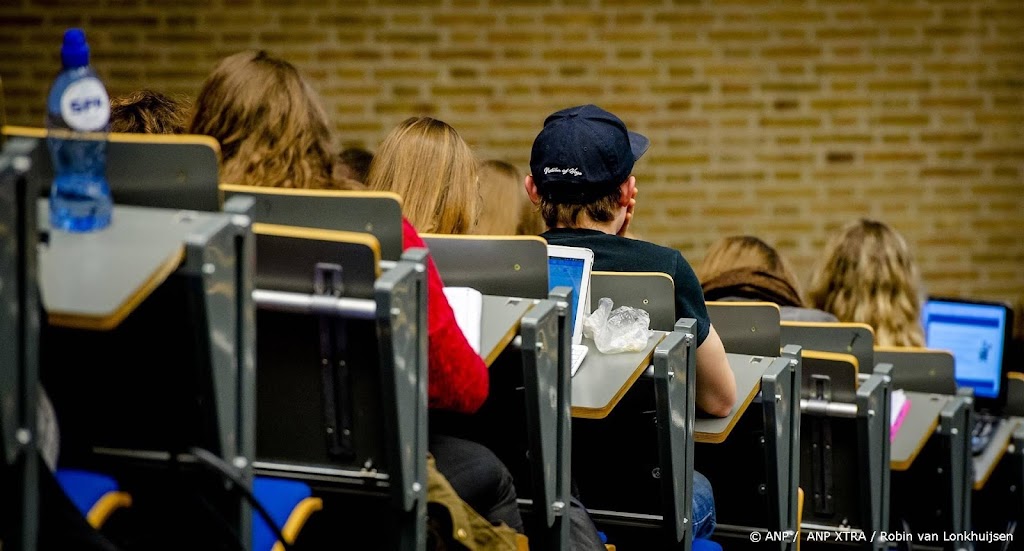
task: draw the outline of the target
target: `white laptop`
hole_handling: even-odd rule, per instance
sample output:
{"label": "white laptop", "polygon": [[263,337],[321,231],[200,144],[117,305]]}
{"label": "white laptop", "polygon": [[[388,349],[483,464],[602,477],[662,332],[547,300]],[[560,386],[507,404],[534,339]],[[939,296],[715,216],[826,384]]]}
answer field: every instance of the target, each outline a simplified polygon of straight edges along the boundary
{"label": "white laptop", "polygon": [[570,306],[572,334],[572,351],[571,374],[575,375],[588,351],[587,347],[582,344],[584,319],[590,312],[590,300],[589,291],[594,255],[591,249],[572,247],[548,245],[549,271],[549,291],[560,286],[572,287],[572,302]]}

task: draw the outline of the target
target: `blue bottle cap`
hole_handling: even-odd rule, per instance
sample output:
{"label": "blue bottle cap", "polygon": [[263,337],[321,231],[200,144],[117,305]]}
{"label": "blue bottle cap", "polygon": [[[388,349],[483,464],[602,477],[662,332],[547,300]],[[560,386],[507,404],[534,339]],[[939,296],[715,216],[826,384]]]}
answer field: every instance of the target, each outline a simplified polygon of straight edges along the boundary
{"label": "blue bottle cap", "polygon": [[89,58],[90,50],[83,30],[78,28],[72,28],[65,31],[61,53],[61,57],[63,65],[65,69],[87,66],[89,63]]}

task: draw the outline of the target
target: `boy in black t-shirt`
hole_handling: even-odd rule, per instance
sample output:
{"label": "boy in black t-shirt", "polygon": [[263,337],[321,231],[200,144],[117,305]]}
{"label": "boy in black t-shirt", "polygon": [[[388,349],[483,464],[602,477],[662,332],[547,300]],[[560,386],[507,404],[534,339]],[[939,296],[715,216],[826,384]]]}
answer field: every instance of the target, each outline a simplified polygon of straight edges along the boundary
{"label": "boy in black t-shirt", "polygon": [[[549,229],[542,236],[551,244],[590,248],[595,254],[593,270],[662,272],[672,277],[675,285],[675,312],[677,318],[695,318],[697,343],[696,406],[710,415],[727,416],[736,402],[736,384],[720,338],[710,322],[700,284],[691,267],[678,251],[643,241],[624,237],[636,203],[637,187],[632,171],[635,162],[651,144],[646,137],[628,130],[618,117],[594,105],[585,105],[562,110],[549,116],[533,145],[530,163],[532,173],[525,178],[526,191],[541,213]],[[710,485],[704,477],[695,472],[694,511],[694,537],[705,537],[714,529],[714,508]]]}

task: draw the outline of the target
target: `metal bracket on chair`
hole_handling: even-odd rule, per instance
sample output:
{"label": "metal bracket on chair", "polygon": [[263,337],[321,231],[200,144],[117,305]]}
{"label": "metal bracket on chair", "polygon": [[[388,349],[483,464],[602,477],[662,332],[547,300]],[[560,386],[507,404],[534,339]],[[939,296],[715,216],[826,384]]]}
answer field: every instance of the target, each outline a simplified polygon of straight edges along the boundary
{"label": "metal bracket on chair", "polygon": [[808,433],[811,443],[812,491],[811,500],[815,515],[829,516],[834,513],[834,488],[832,447],[833,443],[831,421],[828,414],[832,396],[830,376],[821,374],[810,374],[811,389],[811,398],[803,400],[802,407],[807,413],[816,413],[808,419]]}
{"label": "metal bracket on chair", "polygon": [[[345,327],[346,322],[336,316],[320,315],[319,320],[320,350],[322,384],[323,414],[323,425],[328,451],[331,455],[339,457],[351,457],[353,452],[352,433],[352,421],[349,367],[346,360],[347,342]],[[317,263],[314,268],[314,295],[322,297],[337,298],[344,294],[343,271],[341,265],[330,263]]]}

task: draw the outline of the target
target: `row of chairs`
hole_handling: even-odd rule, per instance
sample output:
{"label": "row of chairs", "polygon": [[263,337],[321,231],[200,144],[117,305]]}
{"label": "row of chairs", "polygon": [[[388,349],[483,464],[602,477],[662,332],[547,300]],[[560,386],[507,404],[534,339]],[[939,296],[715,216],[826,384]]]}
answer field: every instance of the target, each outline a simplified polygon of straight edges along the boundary
{"label": "row of chairs", "polygon": [[[204,164],[184,161],[167,164],[170,149],[180,150],[175,142],[155,144],[147,141],[153,137],[115,137],[111,143],[111,158],[118,158],[117,143],[137,158],[152,159],[150,166],[176,166],[176,180],[154,176],[158,169],[126,179],[127,185],[113,185],[117,201],[154,206],[187,206],[195,210],[218,210],[223,201],[224,211],[246,215],[259,222],[255,227],[256,239],[235,236],[236,264],[245,264],[237,258],[256,258],[255,274],[235,270],[236,295],[243,296],[246,278],[254,276],[255,284],[250,283],[254,305],[235,304],[236,318],[243,319],[246,308],[254,308],[258,335],[296,335],[288,342],[305,343],[305,348],[290,350],[278,347],[278,341],[263,337],[256,339],[255,353],[260,371],[258,388],[246,390],[243,376],[236,381],[237,397],[235,408],[245,410],[246,392],[257,400],[255,428],[240,420],[239,434],[251,433],[255,448],[250,456],[221,454],[220,459],[229,464],[242,456],[246,466],[240,470],[243,486],[251,472],[263,477],[250,487],[260,490],[273,487],[264,482],[281,481],[302,481],[309,490],[295,494],[305,506],[293,510],[304,510],[306,516],[329,501],[325,510],[352,511],[349,494],[356,487],[360,493],[373,486],[389,497],[391,505],[377,512],[394,519],[400,526],[421,527],[420,521],[403,524],[402,519],[420,519],[423,506],[422,493],[411,490],[419,480],[420,462],[395,462],[375,436],[380,427],[365,423],[367,411],[380,411],[384,389],[411,398],[413,389],[385,381],[378,392],[360,392],[373,385],[359,378],[357,364],[364,360],[367,366],[380,365],[381,374],[387,372],[387,354],[354,358],[343,350],[352,337],[343,337],[352,331],[360,343],[370,343],[373,325],[366,319],[373,312],[392,311],[371,305],[377,283],[402,265],[415,271],[423,257],[401,257],[400,198],[391,194],[348,193],[281,190],[257,190],[233,186],[216,186],[216,164],[213,177],[191,187],[187,184]],[[738,434],[752,435],[757,438],[731,437],[725,446],[702,446],[695,459],[692,453],[695,429],[685,421],[681,426],[660,423],[649,435],[661,443],[662,454],[655,461],[664,472],[646,496],[656,495],[661,506],[651,506],[648,498],[643,506],[631,508],[621,499],[630,489],[615,489],[613,483],[597,487],[608,492],[588,495],[588,505],[595,505],[595,516],[601,522],[647,524],[663,527],[670,540],[687,542],[688,492],[685,480],[695,464],[711,478],[718,495],[729,497],[719,500],[719,518],[724,536],[736,536],[729,542],[746,541],[751,529],[796,528],[798,515],[802,511],[804,531],[859,528],[866,532],[889,528],[889,472],[888,404],[890,384],[909,389],[952,394],[948,385],[936,387],[936,370],[915,358],[905,363],[906,367],[890,370],[883,364],[866,373],[874,363],[886,360],[900,367],[904,359],[894,359],[885,354],[901,355],[903,351],[874,350],[869,327],[803,327],[780,323],[763,305],[754,310],[769,312],[765,318],[728,305],[711,305],[712,318],[730,352],[770,358],[788,356],[780,352],[781,343],[797,343],[805,347],[803,354],[797,349],[788,352],[806,367],[792,371],[798,380],[791,386],[800,401],[764,401],[763,395],[786,396],[772,391],[773,380],[767,379],[756,402],[759,406],[739,419]],[[505,242],[445,236],[425,236],[429,249],[447,284],[472,286],[494,295],[524,297],[539,303],[551,297],[546,315],[535,321],[526,316],[519,332],[519,346],[510,347],[510,353],[489,360],[519,367],[509,386],[528,386],[530,397],[512,393],[510,402],[527,402],[522,422],[533,424],[525,433],[538,435],[531,443],[524,437],[517,445],[530,451],[529,460],[524,460],[525,455],[512,449],[507,457],[540,524],[530,532],[538,536],[531,542],[538,547],[562,549],[565,544],[564,504],[568,501],[568,472],[585,482],[587,478],[607,479],[608,470],[636,468],[635,459],[627,457],[624,466],[592,462],[593,450],[584,451],[572,462],[567,446],[560,446],[568,432],[570,382],[566,375],[559,379],[560,347],[550,347],[552,354],[533,356],[528,352],[537,348],[521,345],[528,336],[537,340],[545,324],[564,324],[564,311],[559,312],[556,305],[561,296],[548,297],[544,243],[539,238],[509,239]],[[654,401],[646,399],[648,410],[658,410],[657,419],[669,419],[680,403],[692,408],[692,385],[679,385],[678,381],[692,381],[686,362],[693,354],[678,344],[686,341],[686,328],[675,326],[670,278],[652,276],[646,283],[625,285],[612,274],[595,274],[592,293],[614,297],[616,304],[629,304],[651,310],[653,327],[669,331],[674,338],[664,340],[660,354],[666,359],[659,379],[656,352],[654,377],[643,378],[632,394],[642,397],[645,384],[649,395],[661,388]],[[939,521],[914,523],[915,528],[936,525],[970,527],[969,487],[965,490],[955,482],[968,479],[956,466],[968,464],[955,454],[965,435],[966,397],[953,396],[942,410],[939,431],[914,463],[913,473],[940,472],[941,484],[928,478],[929,488],[949,488],[949,494],[934,500],[935,510],[926,509],[918,502],[891,503],[901,520],[916,513],[926,520],[937,512]],[[417,433],[423,413],[407,409],[377,420],[390,425],[395,418],[409,424],[390,433],[401,437],[391,444],[392,451],[401,444],[421,446],[425,440],[408,437]],[[366,460],[342,465],[346,449],[351,450],[353,442],[375,441],[378,448],[368,469]],[[764,468],[747,477],[736,476],[729,456],[751,457],[764,457]],[[303,356],[309,363],[324,362],[337,368],[330,373],[312,369],[300,378],[287,369],[288,361]],[[346,392],[353,398],[338,412],[339,399],[334,400],[334,412],[329,415],[317,404],[300,398],[321,393],[326,404]],[[45,157],[38,147],[27,156],[34,161],[39,182],[46,183]],[[576,420],[573,449],[588,450],[584,441],[586,421]],[[799,437],[798,455],[785,456],[787,447],[771,441]],[[224,261],[223,251],[233,250],[231,245],[207,247],[206,257]],[[287,419],[322,419],[322,423],[304,425],[305,432],[296,436],[296,426]],[[242,531],[248,503],[234,495],[239,511],[237,529]],[[796,480],[811,496],[802,507],[797,503]],[[239,328],[237,355],[245,357],[246,341],[245,330]],[[560,398],[553,407],[540,407],[545,391]],[[205,143],[184,158],[193,160],[216,145]],[[774,415],[778,406],[804,412],[801,416]],[[187,188],[196,192],[183,193],[169,203],[151,203],[176,196],[170,191]],[[410,528],[406,541],[421,541],[420,528]],[[591,447],[599,453],[609,448],[608,442],[599,438]],[[289,455],[289,445],[298,436],[302,453]],[[361,440],[353,435],[354,426],[367,429],[370,436]],[[5,128],[5,133],[31,135],[34,131]],[[273,515],[277,525],[288,527],[287,516]],[[786,427],[776,427],[775,419],[795,419]],[[214,289],[225,289],[229,282],[207,282]],[[265,540],[273,541],[272,531],[261,524]],[[202,273],[211,262],[191,263]],[[324,263],[323,258],[345,258],[344,263]],[[320,226],[314,231],[279,226]],[[922,481],[911,477],[909,487],[916,489]],[[75,318],[57,319],[61,324],[74,324]],[[407,340],[400,348],[407,352],[413,345]],[[392,486],[392,480],[417,481]],[[233,270],[219,270],[214,262],[214,273],[229,273]],[[297,255],[304,258],[301,263],[289,261]],[[333,319],[339,313],[354,319]],[[691,408],[683,419],[694,419]],[[278,499],[270,503],[286,503],[292,499]],[[901,472],[897,473],[895,483],[901,485]],[[865,546],[880,549],[878,541]],[[299,525],[292,522],[291,537]],[[5,429],[21,424],[4,423]],[[422,453],[399,457],[423,457]],[[565,327],[553,327],[559,330],[564,337]],[[124,414],[123,407],[111,415]],[[224,410],[233,409],[229,404],[222,404]],[[55,315],[51,312],[49,318],[52,325]],[[142,354],[152,355],[152,347]],[[218,315],[207,312],[212,320]],[[542,312],[535,306],[530,312]],[[424,360],[418,357],[420,370]],[[292,418],[293,411],[303,413]]]}
{"label": "row of chairs", "polygon": [[[376,236],[389,237],[381,228],[400,228],[398,215],[384,223],[361,221],[373,234],[280,226],[279,222],[310,224],[310,212],[280,200],[227,187],[226,214],[117,207],[112,229],[85,240],[46,232],[39,266],[48,319],[39,334],[46,346],[31,346],[26,356],[41,355],[42,375],[62,422],[61,462],[113,480],[134,501],[125,520],[109,529],[138,539],[169,518],[212,534],[218,531],[195,504],[220,512],[219,522],[243,542],[269,531],[262,521],[250,532],[251,505],[260,520],[266,512],[279,527],[294,528],[274,507],[259,507],[267,493],[292,502],[303,517],[318,509],[350,512],[366,507],[331,506],[342,495],[380,493],[402,548],[422,548],[425,481],[425,313],[422,251],[385,259]],[[525,388],[530,480],[538,548],[561,549],[567,546],[568,460],[568,382],[565,295],[548,301],[545,283],[530,289],[534,304],[521,321],[517,342]],[[35,203],[33,185],[46,181],[37,141],[11,140],[5,158],[30,168],[10,171],[26,204]],[[681,333],[658,348],[658,374],[680,371],[679,382],[693,379],[685,374],[686,357],[692,373],[692,341]],[[13,207],[9,221],[23,230],[8,236],[23,250],[34,250],[37,220],[18,219]],[[30,259],[14,255],[23,280],[37,268]],[[31,422],[3,416],[4,425],[32,434]],[[60,291],[75,275],[75,268],[86,271],[74,293]],[[145,543],[161,548],[188,542],[171,538]],[[141,247],[153,250],[144,260],[130,258]],[[354,202],[380,200],[379,196],[340,197]],[[73,471],[63,471],[59,477],[74,487]],[[31,530],[22,530],[25,548],[32,548]],[[10,320],[12,328],[32,327],[20,318]],[[93,267],[90,255],[98,255],[108,264]],[[301,480],[309,491],[280,483]],[[334,213],[331,224],[355,218]],[[23,508],[28,523],[37,507]],[[33,455],[23,446],[16,448],[23,458]],[[26,481],[25,506],[33,493]],[[154,483],[166,471],[174,477]],[[248,216],[262,221],[249,228]],[[18,393],[27,409],[31,398]],[[63,268],[67,277],[49,277]]]}

